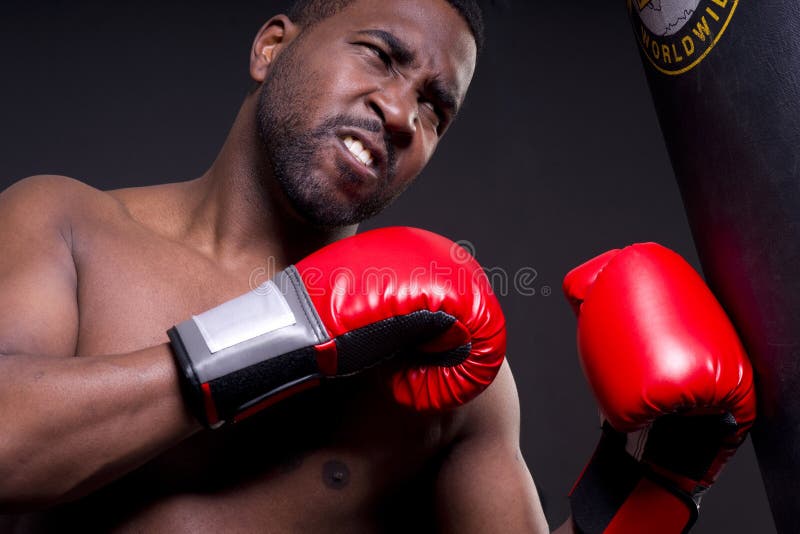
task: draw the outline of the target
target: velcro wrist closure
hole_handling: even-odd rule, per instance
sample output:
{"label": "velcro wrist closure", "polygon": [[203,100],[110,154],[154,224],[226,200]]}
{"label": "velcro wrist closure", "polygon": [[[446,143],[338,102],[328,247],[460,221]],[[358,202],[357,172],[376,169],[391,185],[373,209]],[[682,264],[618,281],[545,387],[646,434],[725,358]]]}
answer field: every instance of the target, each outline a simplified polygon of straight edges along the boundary
{"label": "velcro wrist closure", "polygon": [[698,509],[691,495],[671,486],[665,481],[651,477],[649,470],[626,451],[627,435],[615,431],[605,423],[602,437],[589,463],[573,488],[569,498],[573,521],[576,531],[585,534],[620,534],[632,532],[647,532],[653,534],[677,534],[688,531],[697,519]]}
{"label": "velcro wrist closure", "polygon": [[177,325],[168,333],[182,374],[190,405],[204,424],[215,427],[288,388],[319,377],[320,372],[316,362],[314,347],[329,340],[329,336],[312,304],[295,268],[291,266],[254,290]]}

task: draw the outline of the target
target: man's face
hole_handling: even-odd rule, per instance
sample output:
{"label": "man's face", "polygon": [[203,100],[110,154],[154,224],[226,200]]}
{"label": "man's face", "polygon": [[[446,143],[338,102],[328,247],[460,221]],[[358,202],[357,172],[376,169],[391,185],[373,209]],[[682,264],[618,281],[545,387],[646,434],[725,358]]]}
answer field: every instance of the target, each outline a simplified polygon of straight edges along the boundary
{"label": "man's face", "polygon": [[444,0],[357,0],[339,13],[303,32],[275,58],[259,94],[258,127],[275,176],[293,209],[311,224],[326,228],[353,224],[370,217],[386,206],[409,185],[428,161],[463,100],[474,70],[476,53],[475,41],[460,14]]}

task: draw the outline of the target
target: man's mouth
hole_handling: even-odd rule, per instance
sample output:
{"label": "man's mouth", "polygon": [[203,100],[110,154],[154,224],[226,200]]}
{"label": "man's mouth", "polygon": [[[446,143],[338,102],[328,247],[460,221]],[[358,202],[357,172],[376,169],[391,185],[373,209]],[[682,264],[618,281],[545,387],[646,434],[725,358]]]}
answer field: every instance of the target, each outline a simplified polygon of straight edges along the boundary
{"label": "man's mouth", "polygon": [[360,140],[350,135],[347,135],[342,138],[343,143],[354,157],[358,160],[365,166],[369,168],[373,162],[373,157],[370,151],[366,148],[365,148]]}

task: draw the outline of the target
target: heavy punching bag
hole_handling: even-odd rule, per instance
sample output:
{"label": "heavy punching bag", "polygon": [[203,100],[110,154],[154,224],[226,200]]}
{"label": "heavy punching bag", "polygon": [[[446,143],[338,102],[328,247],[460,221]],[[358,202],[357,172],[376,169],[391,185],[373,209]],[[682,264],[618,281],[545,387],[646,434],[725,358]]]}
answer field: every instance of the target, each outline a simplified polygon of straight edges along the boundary
{"label": "heavy punching bag", "polygon": [[800,533],[800,2],[795,0],[628,0],[627,8],[705,276],[742,335],[755,368],[760,413],[752,437],[776,525],[781,533]]}

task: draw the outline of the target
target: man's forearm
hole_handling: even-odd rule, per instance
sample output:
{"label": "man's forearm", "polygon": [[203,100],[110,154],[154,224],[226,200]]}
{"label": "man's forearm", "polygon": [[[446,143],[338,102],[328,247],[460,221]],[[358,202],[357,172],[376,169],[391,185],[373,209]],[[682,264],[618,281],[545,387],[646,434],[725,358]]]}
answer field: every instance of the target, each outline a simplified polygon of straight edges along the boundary
{"label": "man's forearm", "polygon": [[130,471],[201,428],[187,412],[179,389],[176,369],[168,345],[164,344],[132,353],[106,356],[59,358],[30,355],[0,355],[0,420],[5,421],[0,443],[0,513],[11,513],[40,508],[85,495]]}

